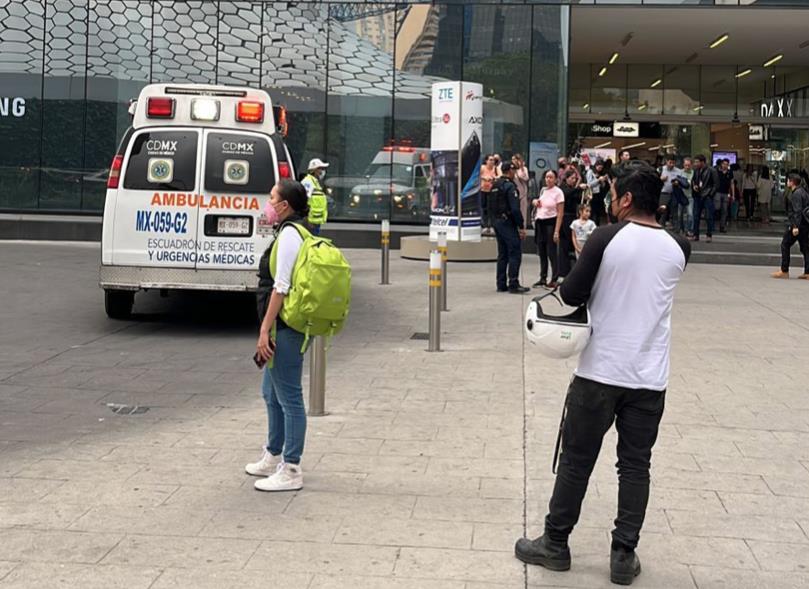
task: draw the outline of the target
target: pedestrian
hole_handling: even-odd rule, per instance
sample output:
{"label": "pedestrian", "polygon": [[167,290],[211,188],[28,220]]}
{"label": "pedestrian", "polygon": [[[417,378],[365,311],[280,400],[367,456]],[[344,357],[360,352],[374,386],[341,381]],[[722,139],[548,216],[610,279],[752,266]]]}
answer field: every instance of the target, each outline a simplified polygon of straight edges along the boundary
{"label": "pedestrian", "polygon": [[787,227],[781,242],[781,269],[771,275],[775,278],[789,278],[790,256],[792,246],[797,242],[804,259],[804,273],[798,276],[799,279],[809,280],[809,218],[809,193],[802,185],[802,179],[799,173],[791,172],[787,178],[787,187],[790,193],[787,210]]}
{"label": "pedestrian", "polygon": [[[481,205],[484,210],[492,210],[489,201],[493,184],[497,177],[493,154],[489,154],[484,157],[480,170]],[[484,215],[484,228],[489,229],[492,227],[492,219],[488,218]]]}
{"label": "pedestrian", "polygon": [[583,190],[587,187],[587,183],[581,183],[581,176],[572,170],[568,170],[565,175],[561,187],[564,197],[562,222],[559,232],[559,240],[557,245],[558,265],[558,282],[566,277],[570,271],[572,259],[575,259],[575,250],[573,246],[572,235],[570,227],[572,222],[578,217],[578,207],[583,201]]}
{"label": "pedestrian", "polygon": [[714,199],[718,186],[718,175],[714,167],[707,165],[705,155],[697,155],[694,162],[695,168],[691,183],[693,198],[693,227],[691,240],[699,241],[701,215],[705,211],[707,228],[706,239],[708,243],[712,242],[715,219]]}
{"label": "pedestrian", "polygon": [[719,159],[717,168],[718,184],[717,189],[714,195],[714,210],[719,213],[720,229],[720,233],[727,233],[727,226],[730,220],[729,213],[730,200],[733,196],[733,174],[729,167],[729,159]]}
{"label": "pedestrian", "polygon": [[308,197],[310,210],[308,220],[311,230],[314,235],[320,235],[322,225],[326,223],[328,215],[328,203],[326,195],[321,184],[326,174],[326,170],[330,165],[317,158],[313,158],[309,163],[307,170],[307,174],[301,182],[305,189]]}
{"label": "pedestrian", "polygon": [[579,259],[582,249],[592,233],[596,229],[596,225],[591,218],[591,207],[585,203],[578,206],[579,217],[571,223],[570,227],[572,234],[572,238],[577,260]]}
{"label": "pedestrian", "polygon": [[516,542],[515,553],[519,560],[557,571],[568,571],[571,561],[568,539],[578,521],[587,486],[605,434],[615,421],[618,437],[618,513],[613,531],[610,558],[610,578],[613,583],[630,585],[641,570],[636,550],[649,496],[651,450],[657,438],[668,383],[671,340],[671,320],[674,292],[690,256],[690,245],[683,237],[666,232],[655,220],[662,182],[655,168],[636,159],[618,166],[611,190],[610,213],[617,222],[594,231],[574,269],[559,289],[563,303],[573,306],[588,305],[593,332],[583,351],[567,393],[561,436],[561,456],[542,536],[532,540],[524,537]]}
{"label": "pedestrian", "polygon": [[676,167],[676,160],[674,155],[667,155],[665,159],[665,164],[660,173],[663,184],[659,206],[661,210],[660,217],[660,224],[665,227],[669,219],[673,217],[673,209],[677,207],[677,203],[673,202],[672,195],[674,188],[673,184],[678,177],[682,174],[682,170]]}
{"label": "pedestrian", "polygon": [[[307,192],[302,184],[292,180],[281,180],[272,190],[270,199],[265,207],[265,216],[276,229],[275,239],[260,260],[259,308],[262,318],[257,346],[256,363],[264,366],[261,388],[268,416],[268,439],[260,461],[246,465],[245,470],[250,475],[264,477],[253,484],[260,491],[289,491],[301,489],[303,485],[303,475],[300,464],[304,447],[307,422],[301,383],[302,378],[304,334],[289,327],[279,316],[292,282],[292,274],[303,240],[294,224],[303,222],[310,213]],[[275,247],[276,267],[272,268],[271,261]]]}
{"label": "pedestrian", "polygon": [[502,160],[500,154],[493,154],[496,179],[503,175],[502,166]]}
{"label": "pedestrian", "polygon": [[692,185],[692,179],[694,174],[693,161],[691,157],[684,157],[683,162],[682,177],[684,181],[680,184],[687,202],[685,216],[685,226],[686,236],[690,238],[694,235],[692,231],[693,225],[693,217],[694,207]]}
{"label": "pedestrian", "polygon": [[[514,182],[517,188],[520,200],[520,208],[524,221],[528,224],[528,210],[529,206],[528,193],[529,175],[527,167],[521,154],[515,154],[512,158],[511,162],[515,171]],[[529,228],[525,225],[524,229]]]}
{"label": "pedestrian", "polygon": [[620,152],[619,157],[619,163],[623,163],[631,160],[631,155],[629,151],[625,149]]}
{"label": "pedestrian", "polygon": [[605,199],[609,193],[609,175],[605,167],[605,163],[603,159],[597,158],[593,167],[587,170],[586,181],[592,192],[592,198],[590,203],[592,212],[592,218],[596,225],[600,225],[603,221],[606,209],[605,206]]}
{"label": "pedestrian", "polygon": [[502,162],[502,175],[493,183],[491,201],[493,210],[488,213],[492,216],[498,252],[496,278],[497,292],[509,292],[513,294],[522,294],[531,290],[519,284],[519,276],[522,254],[522,248],[521,241],[525,239],[524,221],[521,215],[519,197],[514,181],[515,171],[510,162]]}
{"label": "pedestrian", "polygon": [[761,214],[762,224],[769,225],[770,221],[770,206],[772,198],[774,184],[770,177],[770,171],[768,166],[765,165],[761,167],[761,172],[757,184],[757,200]]}
{"label": "pedestrian", "polygon": [[[548,170],[545,175],[545,186],[541,192],[540,197],[533,202],[535,210],[534,224],[535,230],[535,236],[540,264],[540,275],[538,281],[533,284],[534,287],[541,287],[556,288],[559,275],[559,267],[557,251],[557,246],[560,240],[561,225],[564,217],[564,192],[557,186],[558,178],[557,173],[552,170]],[[547,282],[549,263],[551,270],[551,281]]]}
{"label": "pedestrian", "polygon": [[755,210],[756,200],[756,192],[757,178],[752,164],[747,164],[741,181],[741,186],[744,203],[746,220],[752,222]]}
{"label": "pedestrian", "polygon": [[742,174],[741,167],[738,163],[730,164],[730,170],[732,174],[730,205],[730,213],[728,223],[730,225],[738,222],[739,213],[741,202],[741,184]]}

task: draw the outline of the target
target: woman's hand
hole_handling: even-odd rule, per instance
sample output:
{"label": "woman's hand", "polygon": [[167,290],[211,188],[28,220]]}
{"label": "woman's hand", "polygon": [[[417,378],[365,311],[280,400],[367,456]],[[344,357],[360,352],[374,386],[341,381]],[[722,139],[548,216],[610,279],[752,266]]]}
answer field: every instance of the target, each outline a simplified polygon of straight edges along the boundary
{"label": "woman's hand", "polygon": [[257,352],[261,359],[266,362],[273,356],[275,348],[275,343],[267,332],[263,330],[260,333],[257,344]]}
{"label": "woman's hand", "polygon": [[558,244],[560,240],[560,234],[557,232],[556,231],[553,235],[553,242],[556,244]]}

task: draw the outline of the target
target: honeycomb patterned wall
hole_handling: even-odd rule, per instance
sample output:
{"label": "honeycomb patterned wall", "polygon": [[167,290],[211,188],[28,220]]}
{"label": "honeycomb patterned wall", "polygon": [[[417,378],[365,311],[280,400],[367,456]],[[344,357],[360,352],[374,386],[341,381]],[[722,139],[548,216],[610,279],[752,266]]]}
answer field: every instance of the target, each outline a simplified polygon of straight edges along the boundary
{"label": "honeycomb patterned wall", "polygon": [[[330,94],[360,96],[391,96],[394,82],[400,99],[427,97],[434,78],[407,72],[394,72],[393,54],[361,36],[357,18],[363,18],[361,12],[335,11],[335,6],[324,3],[187,0],[0,0],[0,73],[41,74],[43,67],[47,77],[91,77],[133,81],[215,83],[326,91],[327,77]],[[377,28],[392,25],[394,6],[379,4],[368,18],[378,20]],[[374,37],[382,45],[389,34]]]}

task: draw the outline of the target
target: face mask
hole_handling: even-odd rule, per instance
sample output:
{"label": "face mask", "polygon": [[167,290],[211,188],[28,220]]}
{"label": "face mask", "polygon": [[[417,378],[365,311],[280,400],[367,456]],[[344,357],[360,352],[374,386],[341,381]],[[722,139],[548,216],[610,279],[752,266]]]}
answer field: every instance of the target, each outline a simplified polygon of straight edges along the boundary
{"label": "face mask", "polygon": [[326,170],[324,169],[319,172],[319,179],[322,180],[326,175]]}
{"label": "face mask", "polygon": [[274,226],[278,224],[280,220],[279,214],[273,205],[271,201],[267,201],[267,202],[264,208],[264,214],[270,224]]}
{"label": "face mask", "polygon": [[620,220],[617,215],[616,216],[613,212],[613,205],[612,200],[609,204],[608,209],[608,216],[610,223],[618,223]]}

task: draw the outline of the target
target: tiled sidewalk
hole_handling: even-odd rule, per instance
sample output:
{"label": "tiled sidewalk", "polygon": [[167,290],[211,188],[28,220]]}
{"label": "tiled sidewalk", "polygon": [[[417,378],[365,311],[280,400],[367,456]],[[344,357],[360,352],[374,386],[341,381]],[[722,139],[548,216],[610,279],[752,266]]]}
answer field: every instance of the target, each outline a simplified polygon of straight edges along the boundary
{"label": "tiled sidewalk", "polygon": [[[524,567],[512,557],[513,542],[522,533],[538,534],[553,481],[550,465],[562,401],[573,363],[543,360],[521,338],[522,315],[529,298],[495,294],[492,265],[450,265],[450,312],[443,316],[443,352],[429,355],[414,333],[426,331],[426,265],[393,259],[391,287],[378,286],[378,252],[351,251],[355,289],[351,322],[329,352],[327,417],[311,418],[304,460],[306,489],[293,495],[256,493],[242,466],[257,458],[267,429],[257,372],[249,360],[255,340],[248,313],[233,313],[233,306],[251,304],[249,299],[146,296],[135,305],[142,315],[132,323],[107,321],[95,282],[96,249],[65,245],[0,244],[0,269],[6,278],[0,291],[0,587],[246,588],[251,587],[385,589],[487,589],[533,587],[608,587],[609,536],[617,497],[613,433],[607,438],[585,503],[582,521],[571,540],[574,568],[565,574]],[[635,586],[653,588],[780,588],[809,586],[809,367],[806,362],[809,322],[800,308],[809,298],[806,283],[770,280],[762,269],[697,265],[689,267],[675,307],[673,372],[662,429],[654,458],[652,497],[639,552],[645,569]],[[146,414],[114,415],[106,403],[149,406]],[[525,257],[525,283],[534,275],[536,260]]]}

